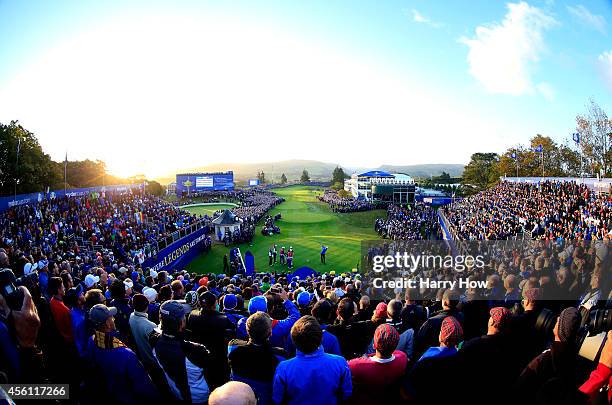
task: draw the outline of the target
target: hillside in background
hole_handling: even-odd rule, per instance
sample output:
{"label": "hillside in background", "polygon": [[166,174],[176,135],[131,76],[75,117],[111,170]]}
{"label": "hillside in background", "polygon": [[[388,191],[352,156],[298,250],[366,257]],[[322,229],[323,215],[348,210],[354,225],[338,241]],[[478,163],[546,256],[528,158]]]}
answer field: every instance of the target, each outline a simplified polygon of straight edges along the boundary
{"label": "hillside in background", "polygon": [[[212,172],[233,170],[236,181],[241,182],[257,177],[257,173],[263,170],[267,181],[280,182],[280,177],[284,173],[289,181],[298,181],[305,168],[313,181],[319,180],[324,181],[330,180],[332,172],[338,164],[322,162],[314,160],[284,160],[286,161],[239,164],[241,163],[220,163],[182,170],[176,173],[201,172]],[[356,167],[343,167],[347,174],[372,170],[380,170],[405,173],[415,177],[427,177],[440,175],[443,171],[449,173],[453,178],[462,175],[464,165],[458,164],[423,164],[421,165],[408,165],[404,166],[384,165],[378,168]],[[170,174],[169,176],[156,179],[165,185],[175,180]]]}

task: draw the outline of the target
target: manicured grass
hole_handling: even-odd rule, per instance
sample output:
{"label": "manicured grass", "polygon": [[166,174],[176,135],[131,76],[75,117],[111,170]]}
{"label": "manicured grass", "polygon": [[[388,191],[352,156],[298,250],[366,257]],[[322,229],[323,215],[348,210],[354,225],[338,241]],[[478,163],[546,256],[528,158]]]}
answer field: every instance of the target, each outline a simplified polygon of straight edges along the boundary
{"label": "manicured grass", "polygon": [[[251,246],[244,244],[239,246],[243,254],[250,250],[255,258],[256,271],[282,271],[286,269],[277,264],[273,267],[268,267],[268,251],[272,244],[277,244],[277,251],[282,245],[288,249],[291,245],[294,250],[294,269],[307,265],[320,273],[334,270],[338,273],[350,271],[358,266],[361,255],[361,241],[379,238],[374,229],[375,218],[385,216],[385,210],[341,214],[333,213],[327,205],[318,201],[315,196],[323,192],[320,188],[305,186],[293,186],[275,191],[286,200],[270,212],[271,216],[281,212],[282,218],[277,224],[281,230],[280,235],[266,236],[261,235],[261,226],[257,226],[257,232]],[[195,258],[188,266],[188,271],[220,273],[223,268],[223,255],[230,250],[219,244],[215,244],[211,251]],[[322,243],[329,247],[325,265],[320,263],[320,249]],[[185,208],[195,213],[200,207]]]}
{"label": "manicured grass", "polygon": [[218,203],[220,204],[201,205],[184,208],[194,214],[201,215],[205,215],[212,216],[214,212],[224,209],[230,209],[236,206],[234,204],[230,204]]}

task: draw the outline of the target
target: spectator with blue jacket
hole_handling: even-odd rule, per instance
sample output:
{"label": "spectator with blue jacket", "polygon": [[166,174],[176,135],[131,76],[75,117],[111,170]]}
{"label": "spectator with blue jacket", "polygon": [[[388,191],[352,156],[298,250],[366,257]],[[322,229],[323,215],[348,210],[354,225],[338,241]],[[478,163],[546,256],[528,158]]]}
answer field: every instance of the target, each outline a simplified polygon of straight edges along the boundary
{"label": "spectator with blue jacket", "polygon": [[321,327],[315,318],[311,316],[304,316],[295,323],[291,330],[291,337],[297,349],[295,358],[281,362],[277,367],[273,385],[273,400],[275,404],[286,404],[290,405],[309,404],[335,405],[349,398],[352,393],[352,385],[350,369],[346,360],[340,356],[325,353],[321,345],[323,333]]}
{"label": "spectator with blue jacket", "polygon": [[86,358],[92,369],[86,375],[88,379],[86,385],[93,403],[106,404],[148,404],[156,400],[158,393],[147,373],[134,352],[127,347],[117,336],[114,319],[118,309],[97,303],[89,312],[89,317],[95,328],[94,335],[89,339],[86,351]]}

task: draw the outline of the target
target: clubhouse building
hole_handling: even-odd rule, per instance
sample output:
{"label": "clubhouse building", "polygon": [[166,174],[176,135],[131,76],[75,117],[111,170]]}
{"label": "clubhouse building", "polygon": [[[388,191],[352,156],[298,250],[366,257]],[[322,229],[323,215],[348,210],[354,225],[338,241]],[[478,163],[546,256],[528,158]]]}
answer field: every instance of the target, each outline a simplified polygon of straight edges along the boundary
{"label": "clubhouse building", "polygon": [[375,202],[393,202],[399,204],[406,204],[414,202],[415,192],[415,184],[413,179],[408,175],[401,173],[390,173],[382,171],[369,171],[361,174],[353,174],[350,179],[345,180],[344,189],[350,193],[355,198]]}

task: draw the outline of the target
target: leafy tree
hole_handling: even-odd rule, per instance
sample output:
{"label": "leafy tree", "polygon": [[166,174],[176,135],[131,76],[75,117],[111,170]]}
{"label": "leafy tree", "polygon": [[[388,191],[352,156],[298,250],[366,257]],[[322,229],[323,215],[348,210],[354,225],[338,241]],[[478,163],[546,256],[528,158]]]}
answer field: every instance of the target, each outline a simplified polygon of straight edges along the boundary
{"label": "leafy tree", "polygon": [[338,183],[342,183],[343,184],[345,179],[348,178],[344,171],[341,167],[337,166],[333,171],[332,176],[332,181],[331,179],[332,184]]}
{"label": "leafy tree", "polygon": [[305,169],[304,169],[301,176],[300,180],[303,184],[304,183],[310,182],[310,177],[308,171]]}
{"label": "leafy tree", "polygon": [[496,183],[498,179],[497,164],[499,160],[499,156],[495,153],[476,153],[471,156],[471,159],[467,166],[465,166],[463,176],[463,184],[472,186],[477,191],[481,191]]}
{"label": "leafy tree", "polygon": [[257,179],[258,179],[260,184],[264,184],[265,182],[265,174],[262,170],[261,172],[258,172]]}
{"label": "leafy tree", "polygon": [[146,192],[152,194],[156,196],[162,196],[164,193],[164,188],[159,182],[150,180],[146,182],[146,187],[145,185]]}
{"label": "leafy tree", "polygon": [[593,174],[603,171],[604,175],[610,175],[612,171],[612,121],[607,114],[595,101],[591,99],[588,104],[586,113],[577,115],[576,120],[576,129],[580,136],[580,146],[581,152],[585,160],[584,165],[584,170],[593,172]]}
{"label": "leafy tree", "polygon": [[[17,194],[43,191],[48,187],[52,189],[57,187],[61,182],[61,177],[49,155],[45,154],[34,134],[26,130],[16,121],[12,121],[7,125],[0,123],[0,195],[12,195],[15,191],[15,181],[17,180],[16,190]],[[19,144],[19,156],[16,154]]]}
{"label": "leafy tree", "polygon": [[344,183],[340,182],[336,182],[331,185],[331,187],[332,189],[337,190],[343,190],[344,188]]}
{"label": "leafy tree", "polygon": [[287,182],[287,178],[285,174],[283,173],[281,176],[281,184],[286,184]]}

